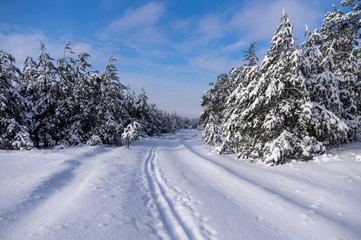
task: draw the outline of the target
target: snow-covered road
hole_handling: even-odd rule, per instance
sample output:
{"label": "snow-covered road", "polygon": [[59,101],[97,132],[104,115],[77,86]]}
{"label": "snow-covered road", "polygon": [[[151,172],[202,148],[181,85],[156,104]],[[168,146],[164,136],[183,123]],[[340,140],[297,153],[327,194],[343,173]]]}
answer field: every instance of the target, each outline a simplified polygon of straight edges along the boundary
{"label": "snow-covered road", "polygon": [[174,135],[165,135],[156,138],[144,139],[131,145],[131,149],[98,147],[69,148],[62,150],[0,151],[0,239],[181,239],[342,239],[361,239],[361,143],[356,143],[345,146],[330,154],[319,157],[313,162],[306,163],[294,162],[282,166],[272,167],[253,164],[237,159],[233,155],[221,156],[202,144],[199,132],[183,130]]}

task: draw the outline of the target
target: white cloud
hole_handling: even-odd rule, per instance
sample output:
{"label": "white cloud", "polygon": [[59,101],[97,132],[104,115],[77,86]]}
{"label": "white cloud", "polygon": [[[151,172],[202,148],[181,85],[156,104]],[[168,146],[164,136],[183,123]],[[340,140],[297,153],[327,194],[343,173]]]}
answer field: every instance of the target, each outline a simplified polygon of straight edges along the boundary
{"label": "white cloud", "polygon": [[18,34],[18,33],[7,35],[0,34],[0,45],[2,49],[15,57],[17,65],[21,66],[26,57],[29,56],[35,57],[39,55],[40,51],[39,49],[40,45],[40,41],[46,42],[46,38],[43,33],[37,32],[39,33],[25,34]]}
{"label": "white cloud", "polygon": [[189,63],[189,67],[191,68],[207,70],[216,74],[221,74],[219,73],[227,72],[230,70],[230,66],[237,64],[235,61],[230,60],[225,57],[214,57],[210,55],[205,55],[201,56],[198,56],[191,59],[190,59]]}
{"label": "white cloud", "polygon": [[112,22],[109,26],[109,30],[116,32],[121,32],[120,33],[139,28],[144,28],[153,26],[157,22],[164,10],[163,3],[152,2],[143,6],[133,9],[128,9],[125,13],[123,17],[119,19]]}
{"label": "white cloud", "polygon": [[[21,33],[0,34],[0,46],[7,52],[14,56],[16,60],[16,64],[19,68],[23,66],[23,62],[27,56],[31,56],[35,61],[40,53],[40,44],[41,40],[46,46],[46,50],[49,54],[55,61],[62,57],[65,43],[64,39],[56,39],[46,36],[44,33],[37,31],[30,33]],[[99,70],[103,69],[108,59],[110,52],[103,49],[102,48],[90,43],[77,41],[72,41],[71,47],[76,54],[83,52],[87,52],[92,56],[88,59],[89,63],[95,67],[94,70]],[[74,58],[77,55],[73,55]],[[100,67],[101,69],[97,68]]]}
{"label": "white cloud", "polygon": [[232,16],[230,24],[234,30],[239,29],[239,35],[244,36],[251,41],[266,40],[271,39],[276,30],[282,15],[281,14],[281,9],[284,8],[292,24],[293,24],[296,35],[302,37],[305,29],[305,24],[308,24],[312,29],[321,23],[319,21],[324,14],[315,10],[314,10],[311,4],[307,4],[294,0],[279,0],[270,2],[263,0],[259,0],[257,1],[252,1],[249,5],[244,7],[242,11]]}
{"label": "white cloud", "polygon": [[160,30],[157,26],[159,20],[164,12],[164,4],[157,2],[151,2],[147,4],[136,8],[131,8],[125,11],[122,17],[110,23],[106,28],[102,30],[98,33],[98,37],[109,40],[114,38],[118,40],[122,41],[123,44],[127,44],[137,42],[156,42],[161,41],[163,37]]}
{"label": "white cloud", "polygon": [[222,37],[227,30],[227,25],[225,21],[223,16],[220,14],[211,14],[213,15],[208,15],[200,19],[198,23],[198,30],[204,37],[208,39],[208,38],[213,39],[213,38]]}
{"label": "white cloud", "polygon": [[229,45],[227,45],[222,48],[224,51],[231,52],[239,51],[241,49],[246,47],[249,43],[243,40],[239,41]]}

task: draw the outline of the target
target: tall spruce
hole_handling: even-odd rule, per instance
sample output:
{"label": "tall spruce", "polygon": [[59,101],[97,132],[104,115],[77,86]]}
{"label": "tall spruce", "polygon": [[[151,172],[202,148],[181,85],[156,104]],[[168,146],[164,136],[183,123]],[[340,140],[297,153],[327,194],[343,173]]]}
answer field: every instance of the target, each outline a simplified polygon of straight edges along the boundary
{"label": "tall spruce", "polygon": [[54,116],[57,102],[55,98],[56,84],[56,72],[57,70],[53,62],[54,60],[46,51],[46,45],[42,41],[39,47],[41,52],[39,56],[34,69],[32,58],[27,58],[25,66],[27,70],[23,80],[27,83],[26,91],[24,93],[25,97],[32,103],[33,107],[32,121],[30,128],[33,140],[36,147],[50,147],[55,145],[55,141],[54,137],[56,129]]}
{"label": "tall spruce", "polygon": [[15,59],[9,54],[2,50],[0,50],[0,149],[19,149],[24,148],[29,149],[33,147],[33,141],[31,140],[28,127],[29,123],[28,121],[31,117],[31,105],[19,94],[18,87],[21,85],[19,77],[20,71],[15,65]]}
{"label": "tall spruce", "polygon": [[212,145],[219,145],[222,141],[222,130],[221,130],[224,112],[225,103],[230,91],[229,87],[230,85],[229,79],[227,74],[222,74],[218,76],[216,83],[211,82],[210,85],[211,86],[207,91],[203,93],[202,98],[201,105],[204,109],[200,116],[199,120],[199,124],[204,130],[203,137],[206,143]]}
{"label": "tall spruce", "polygon": [[[361,61],[361,50],[358,45],[360,38],[360,14],[361,5],[356,0],[343,1],[341,5],[351,7],[351,12],[345,14],[334,7],[334,11],[326,14],[320,31],[316,30],[312,33],[306,28],[306,41],[299,47],[295,45],[292,26],[286,14],[283,10],[281,22],[272,40],[272,46],[259,67],[255,65],[255,60],[252,43],[249,49],[245,51],[245,64],[239,68],[233,68],[230,75],[231,94],[227,98],[221,131],[223,137],[220,152],[232,151],[252,161],[259,161],[269,164],[278,164],[286,162],[291,159],[308,160],[314,156],[323,153],[329,148],[354,139],[361,132],[360,123],[361,113],[360,78],[359,69]],[[210,108],[203,104],[204,109],[201,119],[212,114],[203,114]],[[206,139],[207,143],[213,144]]]}
{"label": "tall spruce", "polygon": [[320,47],[321,52],[327,59],[330,70],[338,80],[340,100],[341,102],[341,111],[339,117],[347,122],[349,128],[348,135],[349,140],[353,140],[358,131],[361,129],[360,125],[361,106],[360,95],[361,83],[360,79],[358,59],[360,56],[357,52],[360,39],[360,31],[361,22],[360,15],[361,17],[360,4],[354,3],[357,1],[342,1],[342,5],[346,7],[351,6],[351,11],[347,14],[333,6],[333,11],[326,14],[323,21],[320,31],[322,35],[322,43]]}

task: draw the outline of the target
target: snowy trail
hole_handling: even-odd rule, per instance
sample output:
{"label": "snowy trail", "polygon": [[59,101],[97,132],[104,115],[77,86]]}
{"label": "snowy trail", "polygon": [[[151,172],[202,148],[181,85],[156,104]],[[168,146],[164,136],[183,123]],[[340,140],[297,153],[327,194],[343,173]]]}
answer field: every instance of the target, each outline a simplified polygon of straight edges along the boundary
{"label": "snowy trail", "polygon": [[[248,218],[256,218],[257,221],[262,222],[257,224],[265,226],[281,236],[273,236],[278,239],[286,237],[286,239],[299,239],[312,237],[314,239],[319,239],[323,238],[328,239],[342,238],[346,236],[346,239],[357,239],[360,235],[360,231],[352,233],[352,229],[356,229],[360,227],[356,216],[354,222],[338,218],[328,211],[324,212],[319,209],[320,202],[310,205],[307,204],[307,198],[314,198],[314,195],[300,196],[301,191],[296,189],[294,192],[282,192],[278,185],[264,183],[258,178],[255,179],[243,176],[246,169],[238,171],[228,166],[210,158],[193,151],[191,147],[185,146],[189,153],[182,152],[181,156],[187,163],[189,168],[196,172],[208,183],[212,183],[212,187],[216,189],[225,199],[234,203],[244,211],[243,217],[248,214]],[[356,206],[360,203],[359,200],[354,201],[338,197],[337,193],[323,191],[311,185],[307,187],[314,193],[320,193],[325,196],[319,198],[331,198],[347,205]],[[302,233],[297,233],[300,227],[303,229]],[[279,218],[286,218],[279,222]],[[350,229],[344,228],[349,225]],[[285,228],[288,233],[284,233]],[[267,233],[272,235],[273,233]]]}
{"label": "snowy trail", "polygon": [[238,160],[233,156],[220,156],[201,143],[199,131],[181,131],[174,135],[165,135],[156,138],[144,139],[131,145],[131,149],[98,147],[69,148],[63,150],[0,152],[0,173],[2,180],[0,186],[0,239],[181,239],[210,239],[358,239],[361,234],[361,144],[357,143],[348,145],[330,154],[321,156],[313,162],[305,163],[295,162],[276,167],[261,166]]}

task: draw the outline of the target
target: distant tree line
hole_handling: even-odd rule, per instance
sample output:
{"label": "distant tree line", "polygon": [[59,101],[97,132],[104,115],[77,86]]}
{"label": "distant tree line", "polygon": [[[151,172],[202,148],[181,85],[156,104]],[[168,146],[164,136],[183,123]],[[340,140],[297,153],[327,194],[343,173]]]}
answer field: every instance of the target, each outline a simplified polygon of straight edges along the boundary
{"label": "distant tree line", "polygon": [[35,60],[31,57],[26,57],[22,71],[15,66],[15,59],[9,54],[0,49],[0,149],[14,149],[49,148],[59,144],[75,145],[84,144],[95,145],[100,144],[117,145],[137,139],[141,136],[151,136],[174,131],[181,128],[196,127],[196,120],[179,116],[175,113],[170,114],[161,110],[154,104],[149,103],[144,88],[138,96],[127,87],[120,83],[114,63],[116,59],[111,55],[103,73],[88,70],[91,66],[88,62],[89,54],[81,53],[75,58],[69,42],[64,47],[63,56],[56,63],[46,51],[45,45],[41,42],[39,57]]}
{"label": "distant tree line", "polygon": [[203,137],[206,143],[216,146],[220,153],[231,152],[236,153],[241,157],[254,162],[261,162],[274,165],[281,164],[293,159],[304,161],[312,159],[315,155],[324,153],[327,149],[355,140],[361,132],[361,49],[360,45],[361,5],[358,0],[341,1],[342,6],[351,9],[346,13],[333,6],[333,11],[326,14],[323,19],[321,29],[311,32],[306,28],[306,39],[300,46],[296,46],[293,31],[293,27],[285,11],[282,11],[281,21],[272,40],[272,44],[261,64],[257,65],[258,59],[255,53],[255,43],[251,43],[249,49],[244,52],[245,65],[232,69],[229,74],[221,74],[218,78],[202,96],[202,103],[203,111],[200,117],[199,127],[204,130]]}

